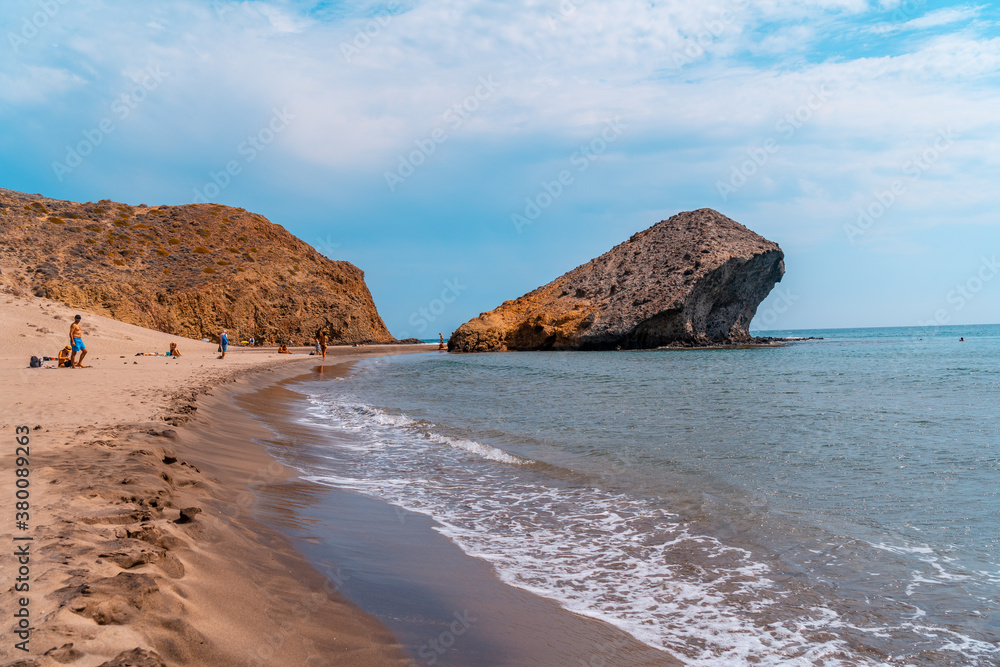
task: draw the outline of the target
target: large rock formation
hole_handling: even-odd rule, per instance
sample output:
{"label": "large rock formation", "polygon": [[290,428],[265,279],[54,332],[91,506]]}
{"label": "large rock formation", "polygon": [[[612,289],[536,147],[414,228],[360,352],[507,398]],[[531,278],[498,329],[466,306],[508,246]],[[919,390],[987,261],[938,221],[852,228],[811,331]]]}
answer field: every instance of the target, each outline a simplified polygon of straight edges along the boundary
{"label": "large rock formation", "polygon": [[702,209],[673,216],[632,237],[612,250],[545,285],[474,319],[455,330],[449,342],[449,350],[461,352],[579,349],[650,348],[668,345],[700,345],[752,342],[748,327],[758,306],[784,274],[783,254],[778,246],[712,209]]}
{"label": "large rock formation", "polygon": [[306,343],[321,329],[336,343],[381,343],[394,341],[377,312],[361,270],[347,262],[329,260],[282,228],[249,211],[210,204],[179,206],[131,206],[104,200],[97,203],[72,203],[0,189],[0,232],[3,236],[0,283],[7,292],[29,291],[75,307],[137,325],[192,338],[212,337],[224,327],[240,337]]}

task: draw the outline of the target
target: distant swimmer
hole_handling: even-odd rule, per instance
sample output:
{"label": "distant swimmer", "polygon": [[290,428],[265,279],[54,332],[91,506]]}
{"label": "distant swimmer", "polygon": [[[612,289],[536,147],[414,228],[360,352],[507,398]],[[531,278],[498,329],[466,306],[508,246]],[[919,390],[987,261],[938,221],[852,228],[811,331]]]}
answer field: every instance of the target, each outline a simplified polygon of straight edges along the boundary
{"label": "distant swimmer", "polygon": [[[83,364],[83,360],[87,353],[86,348],[82,340],[81,315],[76,315],[74,321],[71,325],[69,334],[71,346],[70,368],[87,368]],[[77,352],[81,353],[78,362],[75,358]]]}
{"label": "distant swimmer", "polygon": [[964,342],[964,337],[960,337],[960,342]]}

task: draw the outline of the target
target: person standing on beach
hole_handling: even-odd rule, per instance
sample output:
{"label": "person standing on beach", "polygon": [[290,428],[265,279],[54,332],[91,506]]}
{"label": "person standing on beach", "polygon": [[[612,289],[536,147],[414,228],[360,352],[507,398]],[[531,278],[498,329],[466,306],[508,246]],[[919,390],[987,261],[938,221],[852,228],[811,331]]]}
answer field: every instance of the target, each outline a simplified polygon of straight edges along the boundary
{"label": "person standing on beach", "polygon": [[220,359],[224,359],[227,349],[229,341],[228,340],[227,330],[223,329],[219,336],[221,353]]}
{"label": "person standing on beach", "polygon": [[[81,315],[76,315],[74,321],[71,325],[69,334],[71,346],[70,365],[71,368],[87,368],[83,364],[83,360],[87,353],[86,348],[82,340]],[[78,350],[81,354],[78,363],[75,358]]]}
{"label": "person standing on beach", "polygon": [[328,338],[325,332],[320,332],[317,336],[317,338],[322,356],[322,360],[325,361],[325,358],[328,341]]}

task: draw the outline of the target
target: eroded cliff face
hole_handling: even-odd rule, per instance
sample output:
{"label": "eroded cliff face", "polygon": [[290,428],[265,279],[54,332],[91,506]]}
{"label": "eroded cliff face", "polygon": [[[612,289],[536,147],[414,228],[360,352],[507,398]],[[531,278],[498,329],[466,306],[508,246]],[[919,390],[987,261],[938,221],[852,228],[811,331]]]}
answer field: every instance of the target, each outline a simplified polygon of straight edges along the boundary
{"label": "eroded cliff face", "polygon": [[321,329],[336,343],[384,343],[394,341],[377,311],[360,269],[347,262],[329,260],[281,227],[243,209],[207,204],[180,206],[130,206],[105,200],[97,203],[72,203],[0,189],[0,231],[3,235],[0,282],[7,291],[26,291],[132,324],[193,338],[212,337],[224,327],[240,337],[306,343]]}
{"label": "eroded cliff face", "polygon": [[673,345],[701,345],[752,342],[748,329],[758,306],[784,274],[783,253],[778,246],[712,209],[680,213],[637,234],[610,251],[526,295],[481,315],[456,329],[449,342],[449,350],[459,352],[519,350],[556,350],[639,349]]}

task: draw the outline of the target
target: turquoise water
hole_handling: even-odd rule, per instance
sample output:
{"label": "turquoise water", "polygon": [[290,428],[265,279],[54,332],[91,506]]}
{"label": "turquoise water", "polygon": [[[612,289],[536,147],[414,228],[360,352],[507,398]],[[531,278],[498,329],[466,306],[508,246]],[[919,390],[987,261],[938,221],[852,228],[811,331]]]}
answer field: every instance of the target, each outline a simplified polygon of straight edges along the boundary
{"label": "turquoise water", "polygon": [[692,664],[1000,665],[1000,430],[995,413],[1000,387],[1000,326],[771,332],[767,335],[824,338],[772,348],[472,355],[427,354],[363,361],[349,378],[310,385],[302,419],[347,434],[294,464],[312,481],[362,493],[437,519],[443,532],[467,553],[490,562],[503,581],[558,601],[571,611],[609,621],[648,644]]}

